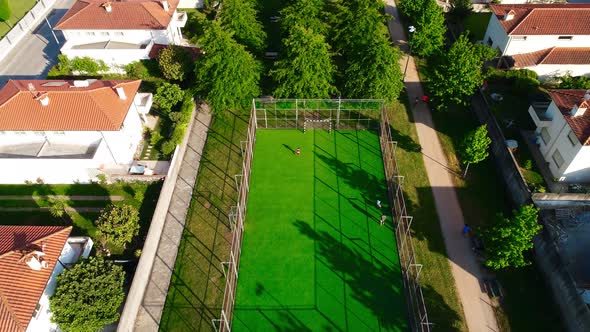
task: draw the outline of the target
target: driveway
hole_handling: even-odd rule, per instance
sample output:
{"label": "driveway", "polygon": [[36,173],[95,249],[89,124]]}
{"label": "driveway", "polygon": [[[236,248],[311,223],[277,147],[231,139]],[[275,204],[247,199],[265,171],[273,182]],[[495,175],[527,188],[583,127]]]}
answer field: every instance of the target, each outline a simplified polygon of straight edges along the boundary
{"label": "driveway", "polygon": [[[57,56],[61,47],[65,41],[62,33],[58,31],[54,31],[60,43],[58,44],[45,20],[41,20],[37,27],[30,31],[18,44],[0,63],[0,87],[4,85],[9,79],[34,79],[45,78],[50,68],[57,63]],[[53,27],[73,4],[76,0],[57,0],[53,7],[47,14],[47,19]]]}

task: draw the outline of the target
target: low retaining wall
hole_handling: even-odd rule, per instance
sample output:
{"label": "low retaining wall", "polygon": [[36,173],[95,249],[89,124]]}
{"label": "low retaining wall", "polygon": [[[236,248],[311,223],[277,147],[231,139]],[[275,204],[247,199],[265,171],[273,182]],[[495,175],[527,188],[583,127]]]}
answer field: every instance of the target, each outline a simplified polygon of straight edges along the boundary
{"label": "low retaining wall", "polygon": [[0,41],[0,62],[9,53],[28,32],[35,28],[38,23],[45,17],[47,13],[52,7],[55,4],[56,0],[38,0],[35,6],[28,12],[25,15]]}
{"label": "low retaining wall", "polygon": [[559,194],[553,193],[535,193],[532,197],[533,201],[538,208],[545,209],[552,209],[564,207],[569,207],[588,206],[590,203],[590,194],[570,193],[563,193]]}
{"label": "low retaining wall", "polygon": [[169,170],[161,190],[159,198],[156,206],[138,265],[136,269],[133,281],[119,322],[117,331],[122,331],[129,332],[134,330],[135,322],[143,300],[150,279],[161,237],[163,233],[165,223],[176,187],[177,180],[181,171],[181,167],[195,120],[196,111],[194,107],[185,135],[181,144],[177,146],[173,156]]}

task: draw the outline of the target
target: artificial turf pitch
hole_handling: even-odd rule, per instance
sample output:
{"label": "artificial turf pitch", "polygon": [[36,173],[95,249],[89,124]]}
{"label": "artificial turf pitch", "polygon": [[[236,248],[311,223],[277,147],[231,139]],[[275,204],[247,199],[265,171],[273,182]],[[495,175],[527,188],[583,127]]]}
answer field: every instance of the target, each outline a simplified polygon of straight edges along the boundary
{"label": "artificial turf pitch", "polygon": [[[372,131],[336,131],[312,130],[305,133],[294,130],[258,130],[256,140],[240,265],[235,308],[232,329],[236,331],[375,331],[383,330],[402,331],[408,330],[399,261],[390,215],[383,227],[379,225],[380,216],[388,210],[385,181],[378,135]],[[377,198],[384,202],[381,210],[376,207]],[[296,156],[294,150],[301,148],[301,155]]]}

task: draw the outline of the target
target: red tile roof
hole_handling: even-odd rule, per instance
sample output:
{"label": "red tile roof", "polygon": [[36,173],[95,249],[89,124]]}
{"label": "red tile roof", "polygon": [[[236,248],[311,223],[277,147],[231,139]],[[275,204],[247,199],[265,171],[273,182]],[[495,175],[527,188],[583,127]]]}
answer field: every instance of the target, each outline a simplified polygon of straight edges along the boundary
{"label": "red tile roof", "polygon": [[584,99],[587,90],[561,89],[559,90],[549,90],[549,93],[552,99],[563,115],[566,121],[583,145],[590,145],[590,110],[587,110],[583,115],[575,117],[571,115],[571,111],[575,105],[590,108],[590,101]]}
{"label": "red tile roof", "polygon": [[[0,226],[0,332],[25,331],[55,266],[72,228],[59,226]],[[23,256],[22,251],[27,249],[41,250],[45,253],[44,260],[48,263],[48,267],[37,271],[33,270],[24,262],[20,261]]]}
{"label": "red tile roof", "polygon": [[536,52],[513,55],[512,56],[515,62],[514,67],[529,67],[544,64],[584,65],[590,65],[590,47],[576,47],[572,48],[562,47],[554,47],[552,48],[544,49]]}
{"label": "red tile roof", "polygon": [[[90,81],[89,87],[74,87],[74,81],[54,80],[10,80],[0,92],[0,131],[119,131],[121,127],[141,82],[140,80],[128,81]],[[121,87],[125,92],[126,100],[120,99],[116,91],[116,87]],[[45,97],[49,97],[49,105],[43,106],[40,102]]]}
{"label": "red tile roof", "polygon": [[167,28],[171,20],[173,14],[180,0],[168,0],[169,10],[165,11],[161,1],[151,0],[132,0],[114,1],[110,2],[111,7],[111,11],[107,12],[103,5],[108,1],[105,0],[78,0],[68,11],[56,25],[54,29],[61,30],[128,30],[132,29],[139,30],[163,30]]}
{"label": "red tile roof", "polygon": [[[510,35],[590,35],[590,4],[574,4],[520,5],[495,5],[490,5],[492,10],[505,30]],[[504,15],[511,11],[515,17],[508,21],[504,20]]]}

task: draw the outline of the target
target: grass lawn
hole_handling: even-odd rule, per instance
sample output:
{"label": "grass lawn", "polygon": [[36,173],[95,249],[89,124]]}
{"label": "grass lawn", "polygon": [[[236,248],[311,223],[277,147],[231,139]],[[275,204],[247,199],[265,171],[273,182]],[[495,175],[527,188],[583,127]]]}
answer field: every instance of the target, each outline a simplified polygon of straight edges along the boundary
{"label": "grass lawn", "polygon": [[[112,254],[128,257],[132,256],[134,250],[142,247],[144,238],[147,233],[162,184],[161,182],[147,183],[136,182],[132,183],[117,183],[109,185],[89,184],[55,185],[0,185],[0,195],[94,195],[99,196],[114,195],[123,196],[125,200],[111,203],[116,205],[123,204],[132,205],[138,209],[140,214],[140,233],[127,249],[110,247]],[[71,223],[74,227],[72,233],[74,235],[89,236],[94,239],[96,229],[94,222],[99,214],[93,212],[85,213],[69,213],[69,220],[65,218],[54,218],[49,212],[41,211],[33,212],[1,212],[0,225],[67,225]],[[44,199],[35,201],[29,200],[0,200],[0,207],[45,207],[50,205],[48,201]],[[77,207],[105,207],[112,202],[106,201],[66,201],[68,206]]]}
{"label": "grass lawn", "polygon": [[6,35],[12,28],[13,26],[17,24],[19,20],[23,18],[26,13],[36,4],[36,0],[0,0],[0,7],[8,6],[10,8],[11,14],[10,18],[5,22],[0,22],[0,39]]}
{"label": "grass lawn", "polygon": [[[376,207],[374,202],[387,196],[378,132],[345,130],[328,132],[320,130],[305,133],[295,130],[259,130],[257,133],[241,260],[234,319],[232,329],[238,331],[290,330],[303,331],[337,330],[342,331],[404,331],[408,329],[403,286],[391,216],[385,225],[380,226],[379,217],[388,210],[384,202],[382,210]],[[302,153],[299,157],[293,153],[296,147],[301,147]]]}
{"label": "grass lawn", "polygon": [[212,121],[201,161],[192,201],[187,216],[186,224],[179,250],[160,326],[160,331],[214,331],[211,320],[219,318],[225,284],[224,276],[220,263],[229,259],[229,247],[231,239],[229,230],[228,211],[236,204],[237,194],[234,175],[241,174],[242,161],[240,143],[246,136],[248,116],[226,112],[222,115],[216,115]]}
{"label": "grass lawn", "polygon": [[447,256],[434,201],[419,146],[415,127],[408,106],[397,102],[389,108],[388,114],[393,127],[392,132],[394,138],[398,143],[396,150],[396,155],[400,174],[404,176],[404,193],[409,213],[414,219],[412,224],[414,244],[418,262],[424,265],[421,274],[421,282],[430,321],[434,323],[437,329],[443,331],[466,331],[467,329],[465,321]]}
{"label": "grass lawn", "polygon": [[470,36],[473,41],[478,41],[483,40],[486,32],[489,21],[490,21],[491,13],[477,13],[473,12],[468,16],[464,19],[463,23],[464,29],[470,31]]}

